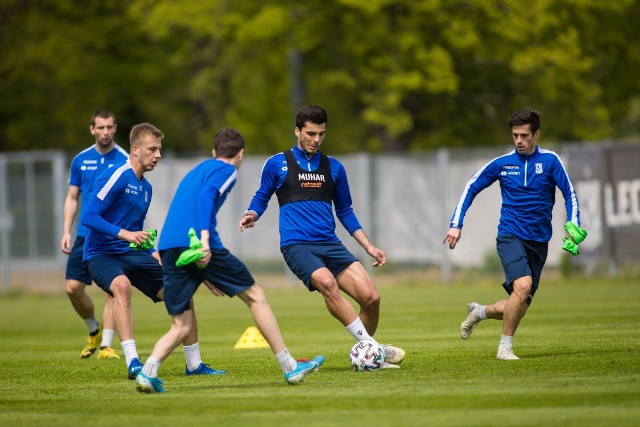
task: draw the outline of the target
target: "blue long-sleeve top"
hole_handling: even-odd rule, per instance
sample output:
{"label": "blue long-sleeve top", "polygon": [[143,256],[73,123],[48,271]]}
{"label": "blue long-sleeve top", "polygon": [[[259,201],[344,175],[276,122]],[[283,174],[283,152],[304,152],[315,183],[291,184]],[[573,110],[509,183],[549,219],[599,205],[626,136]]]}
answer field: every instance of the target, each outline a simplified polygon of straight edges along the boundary
{"label": "blue long-sleeve top", "polygon": [[159,250],[189,246],[190,240],[187,232],[192,226],[198,234],[205,229],[209,231],[209,245],[211,249],[222,249],[223,245],[216,229],[217,225],[217,213],[236,183],[237,173],[235,166],[220,160],[209,159],[202,162],[186,174],[177,188],[167,214],[158,245]]}
{"label": "blue long-sleeve top", "polygon": [[477,194],[498,180],[500,184],[502,199],[502,206],[498,229],[498,236],[511,235],[527,240],[542,242],[548,242],[552,235],[552,212],[555,201],[555,187],[559,188],[564,198],[568,221],[580,226],[580,217],[578,201],[570,178],[559,156],[555,152],[537,147],[531,155],[520,155],[516,150],[492,160],[475,173],[467,183],[454,211],[450,224],[451,228],[462,228],[465,215]]}
{"label": "blue long-sleeve top", "polygon": [[[84,246],[83,259],[87,261],[97,254],[119,254],[133,251],[129,246],[129,242],[119,239],[117,236],[121,229],[132,231],[142,231],[152,196],[152,186],[144,177],[139,180],[132,168],[129,159],[124,164],[108,169],[101,174],[97,181],[93,192],[88,198],[85,214],[82,218],[83,223],[88,229]],[[156,251],[153,249],[148,252]]]}
{"label": "blue long-sleeve top", "polygon": [[86,209],[86,200],[92,193],[97,179],[104,170],[120,164],[126,161],[128,157],[128,153],[117,144],[107,154],[102,154],[96,150],[95,144],[75,155],[72,161],[70,168],[69,185],[79,187],[81,196],[79,217],[76,233],[77,236],[85,236],[87,232],[86,228],[82,223],[82,218]]}
{"label": "blue long-sleeve top", "polygon": [[[336,216],[344,227],[351,235],[362,228],[352,208],[352,201],[346,171],[343,165],[336,159],[329,157],[332,178],[334,182],[333,197],[333,205],[322,201],[299,201],[286,204],[280,207],[279,224],[281,248],[292,243],[326,242],[340,242],[335,232],[336,225],[335,218]],[[248,210],[253,211],[260,217],[266,210],[271,197],[282,185],[287,174],[287,163],[284,153],[282,152],[268,158],[263,167],[259,187],[251,201]],[[312,172],[318,169],[320,162],[320,153],[318,152],[310,156],[303,150],[294,145],[292,151],[297,162],[304,170]],[[335,217],[333,211],[335,206]]]}

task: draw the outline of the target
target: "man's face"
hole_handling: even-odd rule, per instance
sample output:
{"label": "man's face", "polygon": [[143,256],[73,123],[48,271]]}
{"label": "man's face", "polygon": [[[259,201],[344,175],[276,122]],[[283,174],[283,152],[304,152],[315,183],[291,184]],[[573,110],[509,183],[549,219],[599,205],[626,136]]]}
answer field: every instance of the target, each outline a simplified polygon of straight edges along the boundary
{"label": "man's face", "polygon": [[106,118],[96,117],[94,121],[96,123],[90,126],[90,131],[92,135],[94,135],[96,143],[101,147],[107,147],[114,143],[114,139],[113,139],[117,129],[117,126],[114,122],[113,117]]}
{"label": "man's face", "polygon": [[321,124],[319,125],[308,121],[307,120],[302,128],[303,129],[295,128],[295,134],[298,140],[298,147],[303,150],[308,154],[315,154],[319,149],[325,137],[326,131],[326,123]]}
{"label": "man's face", "polygon": [[137,144],[132,146],[132,155],[137,163],[142,166],[142,171],[152,171],[156,166],[161,156],[162,145],[161,140],[150,135],[144,135]]}
{"label": "man's face", "polygon": [[512,128],[512,137],[518,153],[522,155],[528,155],[534,152],[536,143],[538,138],[540,134],[540,128],[534,133],[531,132],[531,124],[524,124],[524,125],[514,126]]}

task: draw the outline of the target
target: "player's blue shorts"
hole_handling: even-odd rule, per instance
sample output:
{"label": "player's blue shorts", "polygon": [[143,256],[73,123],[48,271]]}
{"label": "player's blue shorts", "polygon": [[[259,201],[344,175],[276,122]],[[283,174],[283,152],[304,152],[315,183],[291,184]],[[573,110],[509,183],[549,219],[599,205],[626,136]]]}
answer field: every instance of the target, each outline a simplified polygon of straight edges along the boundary
{"label": "player's blue shorts", "polygon": [[178,258],[183,251],[189,249],[187,246],[182,248],[174,248],[160,251],[164,276],[164,298],[168,313],[172,315],[178,315],[190,309],[189,302],[200,284],[206,279],[227,295],[232,297],[250,288],[255,282],[245,264],[226,249],[211,249],[212,257],[208,265],[203,269],[198,268],[196,263],[181,267],[175,265]]}
{"label": "player's blue shorts", "polygon": [[353,263],[358,261],[356,257],[348,251],[346,247],[341,243],[335,243],[297,243],[281,247],[281,251],[287,264],[290,269],[304,284],[311,291],[318,291],[310,282],[312,273],[321,268],[326,267],[335,277],[346,268]]}
{"label": "player's blue shorts", "polygon": [[82,259],[83,257],[83,249],[85,238],[84,236],[77,236],[67,260],[65,279],[68,280],[75,280],[91,286],[92,280],[88,270],[87,265]]}
{"label": "player's blue shorts", "polygon": [[496,240],[497,242],[497,251],[502,263],[505,274],[505,283],[502,285],[509,295],[513,292],[513,281],[524,276],[532,276],[532,289],[526,301],[530,305],[538,287],[542,270],[546,260],[548,249],[548,243],[526,240],[522,240],[514,236],[498,236]]}
{"label": "player's blue shorts", "polygon": [[113,295],[109,289],[111,284],[116,277],[124,275],[130,280],[131,284],[152,300],[156,302],[160,301],[156,296],[163,286],[163,273],[160,265],[155,258],[147,252],[133,252],[121,254],[104,254],[96,255],[87,262],[88,268],[92,279],[100,288],[111,295]]}

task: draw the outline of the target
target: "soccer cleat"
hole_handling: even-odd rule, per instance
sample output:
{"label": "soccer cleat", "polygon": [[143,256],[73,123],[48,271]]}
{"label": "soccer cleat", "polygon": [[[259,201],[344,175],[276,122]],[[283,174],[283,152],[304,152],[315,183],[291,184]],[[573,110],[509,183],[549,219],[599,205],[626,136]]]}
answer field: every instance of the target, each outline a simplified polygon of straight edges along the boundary
{"label": "soccer cleat", "polygon": [[476,302],[471,302],[467,304],[468,315],[464,322],[461,323],[460,328],[460,334],[462,339],[468,339],[472,332],[479,322],[481,320],[477,314],[476,309],[480,307],[480,304]]}
{"label": "soccer cleat", "polygon": [[325,358],[323,355],[319,355],[311,359],[313,360],[311,361],[316,363],[316,367],[313,372],[318,371],[319,367],[324,363]]}
{"label": "soccer cleat", "polygon": [[136,378],[140,371],[142,370],[143,366],[139,358],[133,358],[130,363],[128,367],[128,378],[132,380]]}
{"label": "soccer cleat", "polygon": [[519,357],[516,356],[513,352],[513,351],[512,347],[500,346],[498,350],[496,358],[499,360],[519,360]]}
{"label": "soccer cleat", "polygon": [[324,356],[319,355],[310,361],[306,361],[298,360],[297,363],[296,369],[290,372],[285,373],[284,375],[287,382],[292,385],[300,383],[308,373],[317,371],[324,361]]}
{"label": "soccer cleat", "polygon": [[108,346],[103,346],[105,347],[101,347],[97,357],[99,359],[120,359],[120,357],[118,356],[113,348]]}
{"label": "soccer cleat", "polygon": [[393,346],[389,344],[379,344],[383,347],[384,357],[385,363],[391,363],[389,364],[399,365],[404,360],[405,356],[405,351],[398,347]]}
{"label": "soccer cleat", "polygon": [[187,368],[185,368],[185,372],[187,376],[192,375],[224,375],[228,373],[225,371],[217,370],[212,368],[208,365],[201,362],[195,370],[191,371]]}
{"label": "soccer cleat", "polygon": [[153,378],[146,375],[140,372],[136,378],[136,390],[141,393],[164,393],[163,382],[160,378]]}
{"label": "soccer cleat", "polygon": [[87,338],[86,343],[81,353],[81,358],[87,358],[91,356],[97,349],[99,345],[102,340],[102,325],[99,325],[97,333],[94,335],[89,335]]}

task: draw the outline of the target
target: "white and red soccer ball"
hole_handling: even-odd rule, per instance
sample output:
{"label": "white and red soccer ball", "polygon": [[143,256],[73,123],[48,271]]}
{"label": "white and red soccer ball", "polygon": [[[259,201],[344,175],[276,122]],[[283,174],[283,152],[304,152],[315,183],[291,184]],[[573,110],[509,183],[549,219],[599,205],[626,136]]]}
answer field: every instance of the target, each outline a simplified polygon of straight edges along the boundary
{"label": "white and red soccer ball", "polygon": [[350,363],[356,371],[361,372],[376,371],[382,369],[384,363],[384,352],[382,346],[372,340],[364,340],[357,343],[352,347],[350,355]]}

